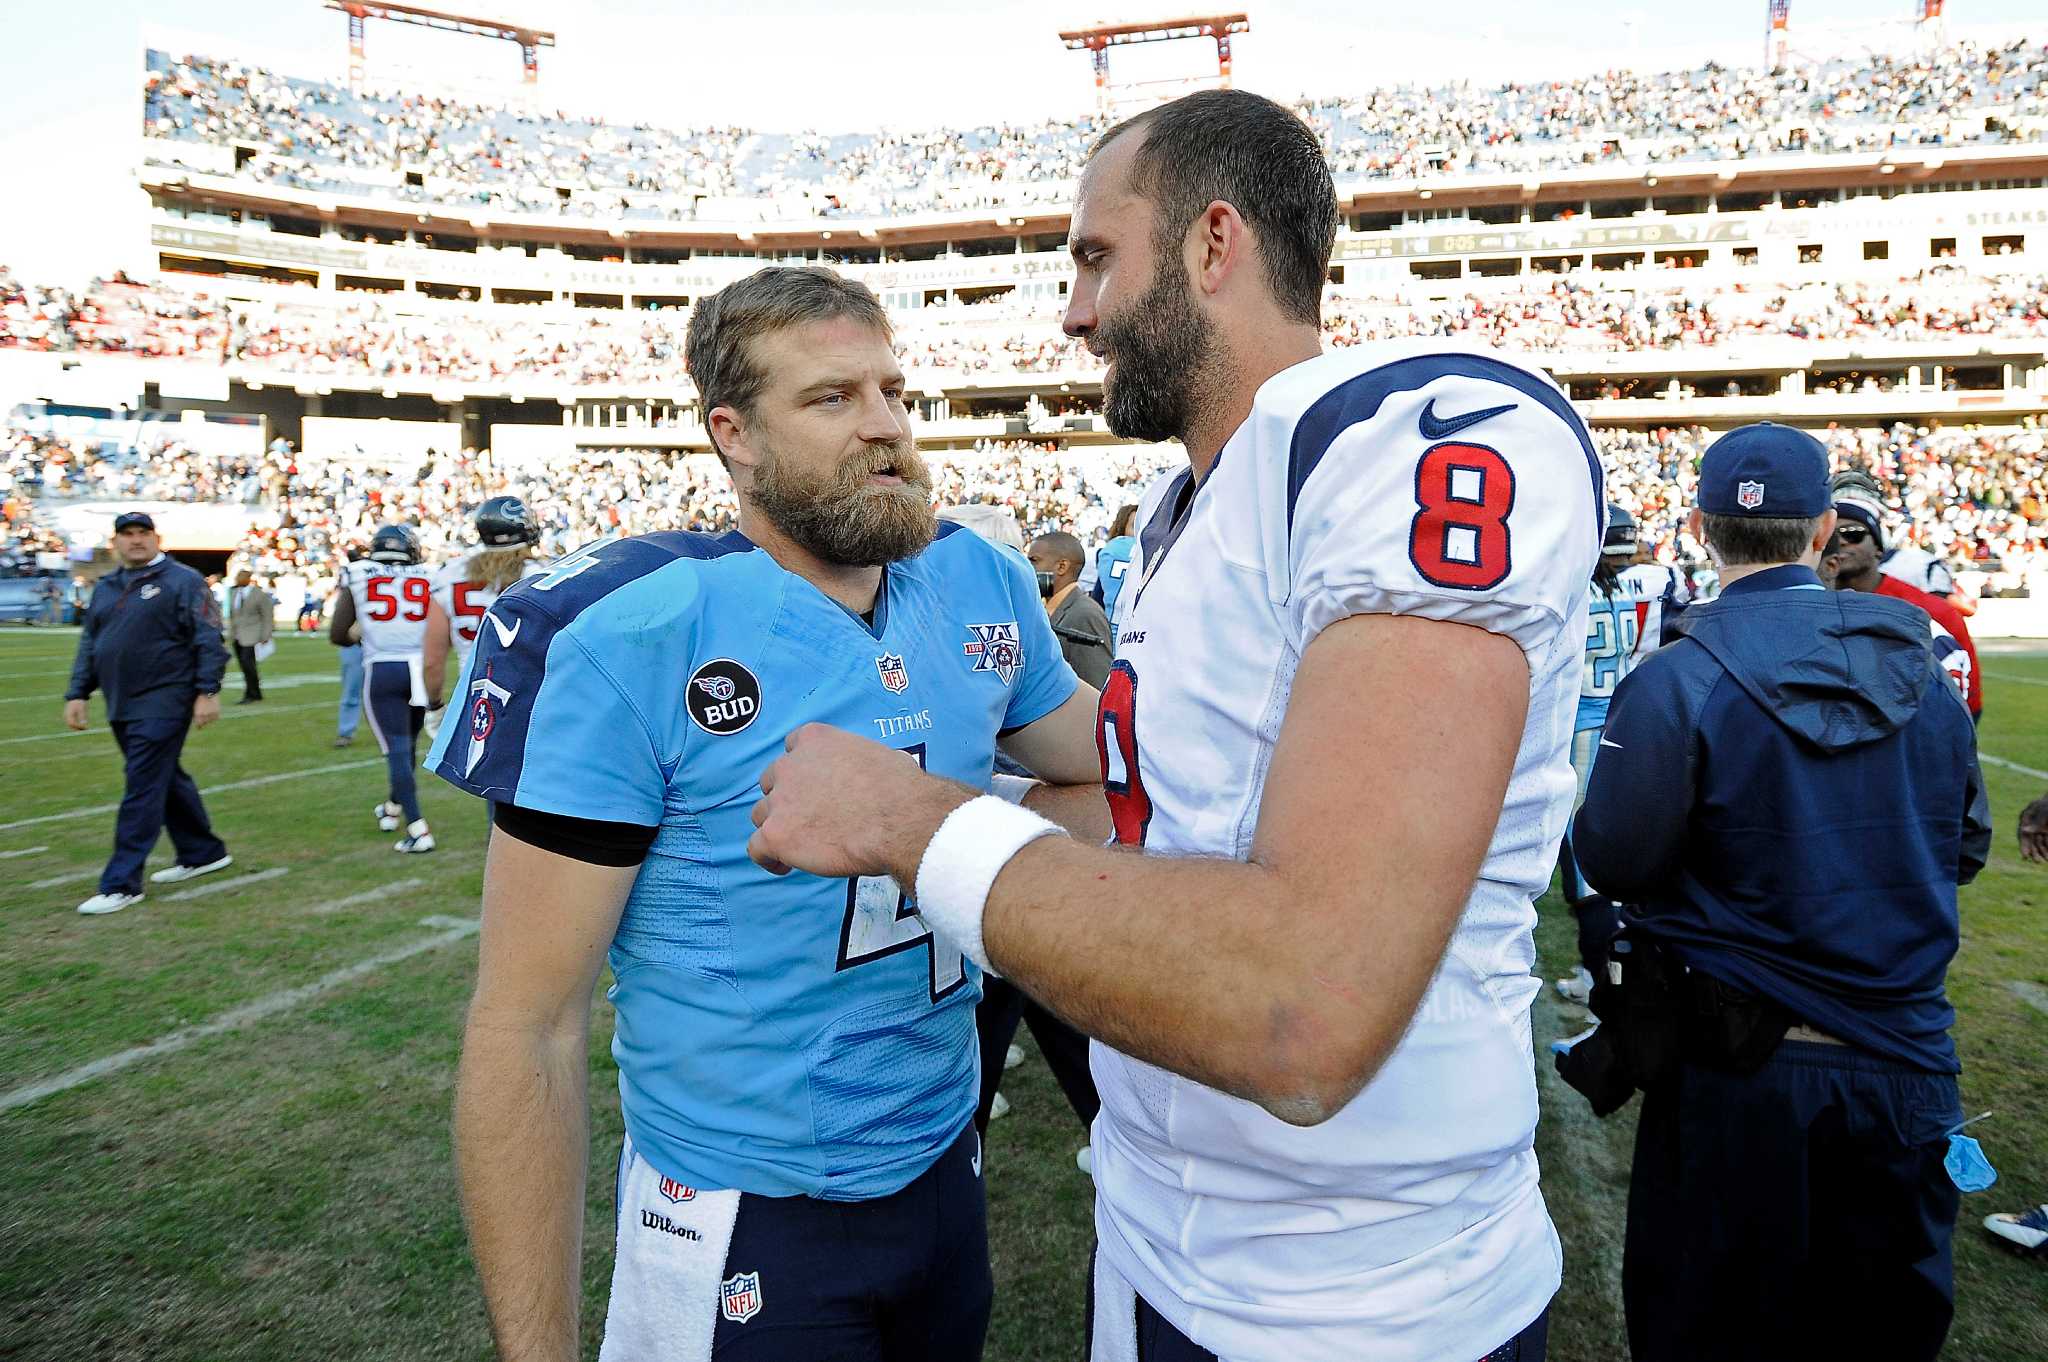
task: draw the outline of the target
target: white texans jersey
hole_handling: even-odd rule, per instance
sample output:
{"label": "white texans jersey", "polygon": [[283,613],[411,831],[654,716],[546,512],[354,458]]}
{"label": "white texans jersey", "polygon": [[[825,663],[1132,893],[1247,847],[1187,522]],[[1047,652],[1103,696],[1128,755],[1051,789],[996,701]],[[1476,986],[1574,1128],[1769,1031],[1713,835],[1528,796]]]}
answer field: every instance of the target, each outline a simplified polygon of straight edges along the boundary
{"label": "white texans jersey", "polygon": [[[431,578],[431,597],[449,620],[453,658],[458,667],[466,665],[482,624],[484,615],[500,593],[468,578],[470,557],[464,556],[435,569]],[[521,568],[521,579],[547,571],[545,562],[530,558]]]}
{"label": "white texans jersey", "polygon": [[365,559],[346,564],[339,581],[352,595],[363,648],[363,660],[366,665],[381,659],[419,657],[422,651],[434,569],[424,564],[391,564]]}
{"label": "white texans jersey", "polygon": [[1620,575],[1624,588],[1634,605],[1637,617],[1637,637],[1632,662],[1639,662],[1662,645],[1663,635],[1677,613],[1690,603],[1690,594],[1683,575],[1674,566],[1651,562],[1631,565]]}
{"label": "white texans jersey", "polygon": [[1161,854],[1248,858],[1266,776],[1300,657],[1324,627],[1355,614],[1402,614],[1473,625],[1515,640],[1528,659],[1531,701],[1504,808],[1470,900],[1408,1032],[1370,1084],[1329,1122],[1309,1128],[1096,1043],[1091,1062],[1103,1103],[1092,1137],[1100,1252],[1177,1330],[1230,1362],[1433,1362],[1481,1357],[1537,1318],[1559,1286],[1562,1254],[1539,1189],[1531,1025],[1534,901],[1547,888],[1576,787],[1568,757],[1586,632],[1588,583],[1606,522],[1601,469],[1588,433],[1553,382],[1534,368],[1428,342],[1392,342],[1329,353],[1276,374],[1198,488],[1186,469],[1152,486],[1140,506],[1140,541],[1118,609],[1116,662],[1102,694],[1099,734],[1116,839]]}

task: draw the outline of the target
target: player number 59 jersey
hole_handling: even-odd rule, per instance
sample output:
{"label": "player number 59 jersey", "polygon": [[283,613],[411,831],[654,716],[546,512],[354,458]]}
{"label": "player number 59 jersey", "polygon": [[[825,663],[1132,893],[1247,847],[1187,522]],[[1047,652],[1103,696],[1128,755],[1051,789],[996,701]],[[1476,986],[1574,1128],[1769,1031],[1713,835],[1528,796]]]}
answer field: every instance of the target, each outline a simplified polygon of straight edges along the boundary
{"label": "player number 59 jersey", "polygon": [[424,564],[402,565],[359,560],[345,566],[339,581],[352,595],[366,664],[385,658],[415,657],[421,653],[431,593],[432,568]]}
{"label": "player number 59 jersey", "polygon": [[1586,429],[1547,376],[1495,357],[1403,344],[1330,353],[1275,375],[1199,487],[1186,470],[1150,489],[1140,509],[1140,544],[1119,605],[1117,658],[1102,697],[1100,736],[1116,839],[1162,853],[1247,858],[1296,666],[1322,630],[1354,614],[1401,614],[1474,626],[1514,639],[1529,663],[1529,709],[1505,804],[1475,888],[1410,1030],[1368,1087],[1330,1121],[1310,1129],[1097,1044],[1092,1063],[1104,1105],[1094,1135],[1100,1253],[1141,1295],[1195,1342],[1234,1362],[1475,1359],[1536,1318],[1557,1288],[1562,1257],[1537,1184],[1531,1032],[1534,899],[1545,889],[1574,797],[1568,755],[1587,623],[1586,590],[1606,522],[1601,471]]}

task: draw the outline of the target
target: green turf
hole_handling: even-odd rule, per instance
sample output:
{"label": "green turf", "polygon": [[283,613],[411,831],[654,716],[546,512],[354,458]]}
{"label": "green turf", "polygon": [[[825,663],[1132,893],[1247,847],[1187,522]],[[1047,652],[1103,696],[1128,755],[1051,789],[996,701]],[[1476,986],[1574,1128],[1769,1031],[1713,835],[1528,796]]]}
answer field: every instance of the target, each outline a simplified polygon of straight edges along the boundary
{"label": "green turf", "polygon": [[[484,1358],[490,1351],[453,1193],[447,1121],[460,1018],[474,967],[474,939],[464,939],[362,976],[293,1010],[0,1115],[0,1359]],[[0,1094],[440,932],[420,918],[474,915],[483,827],[476,804],[431,778],[420,787],[443,850],[430,857],[398,858],[368,816],[382,783],[367,729],[350,751],[332,751],[335,654],[319,640],[290,638],[265,670],[274,698],[192,738],[186,764],[203,787],[291,776],[206,797],[238,861],[229,877],[283,868],[285,875],[178,902],[157,891],[142,906],[102,920],[74,914],[106,852],[113,816],[105,811],[0,829],[0,851],[47,849],[0,861]],[[2048,1356],[2045,1268],[1995,1252],[1976,1225],[1986,1212],[2048,1198],[2048,1018],[2011,985],[2048,995],[2048,871],[2016,860],[2012,821],[2045,782],[1989,766],[1999,832],[1992,865],[1964,898],[1965,941],[1951,975],[1969,1111],[1997,1110],[1976,1132],[2005,1176],[1991,1192],[1966,1198],[1957,1241],[1958,1317],[1947,1357],[1984,1360]],[[989,1358],[1007,1362],[1078,1357],[1092,1190],[1072,1162],[1082,1134],[1036,1058],[1003,1082],[1016,1111],[991,1130],[987,1161],[997,1298]],[[1631,1112],[1600,1123],[1544,1067],[1540,1154],[1568,1261],[1550,1355],[1561,1362],[1606,1362],[1625,1356],[1617,1286]],[[69,813],[119,799],[118,759],[103,725],[82,738],[54,738],[73,636],[55,631],[0,629],[0,824]],[[601,999],[592,1040],[593,1147],[585,1280],[585,1355],[594,1356],[609,1265],[610,1169],[620,1130]],[[2048,771],[2048,658],[1990,655],[1984,751]],[[1561,973],[1574,949],[1568,919],[1547,901],[1539,941],[1547,974]],[[1539,1042],[1583,1022],[1547,993],[1537,1012]],[[374,892],[407,878],[425,882],[400,894]]]}

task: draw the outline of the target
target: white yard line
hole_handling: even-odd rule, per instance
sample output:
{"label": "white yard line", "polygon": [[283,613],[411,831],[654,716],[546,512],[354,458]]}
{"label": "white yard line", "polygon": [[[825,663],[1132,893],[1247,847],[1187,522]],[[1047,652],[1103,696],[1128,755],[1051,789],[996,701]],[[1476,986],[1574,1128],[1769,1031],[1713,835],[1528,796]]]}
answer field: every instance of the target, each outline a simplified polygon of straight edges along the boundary
{"label": "white yard line", "polygon": [[2043,1014],[2048,1016],[2048,989],[2030,981],[2008,981],[2007,988],[2017,997]]}
{"label": "white yard line", "polygon": [[[200,794],[207,795],[263,786],[281,782],[384,764],[384,757],[379,757],[290,771],[202,788]],[[118,810],[119,802],[84,807],[57,813],[0,823],[0,831],[108,813]]]}
{"label": "white yard line", "polygon": [[305,985],[273,993],[199,1025],[181,1029],[152,1042],[94,1060],[53,1077],[0,1093],[0,1113],[15,1110],[140,1063],[185,1049],[197,1041],[231,1031],[275,1015],[298,1010],[315,999],[379,969],[467,938],[478,931],[478,921],[430,915],[419,924],[442,929],[436,933],[336,970]]}
{"label": "white yard line", "polygon": [[5,851],[0,851],[0,860],[13,859],[47,851],[47,845],[40,845]]}
{"label": "white yard line", "polygon": [[1989,679],[1995,679],[2001,681],[2040,686],[2048,686],[2048,679],[2023,676],[2016,674],[1987,671],[1983,674]]}
{"label": "white yard line", "polygon": [[393,895],[425,887],[428,881],[416,878],[408,878],[315,906],[304,911],[311,915],[325,915],[383,900]]}
{"label": "white yard line", "polygon": [[98,878],[102,872],[100,868],[88,868],[56,875],[32,882],[23,887],[28,890],[38,890],[52,888],[71,883]]}
{"label": "white yard line", "polygon": [[[225,707],[219,717],[223,721],[263,717],[315,708],[324,708],[333,702],[316,701],[293,705],[271,706],[260,709],[245,709]],[[90,728],[84,730],[73,730],[4,739],[0,739],[0,745],[11,745],[94,736],[96,732],[105,737],[104,731]],[[228,702],[229,707],[236,702]]]}
{"label": "white yard line", "polygon": [[2048,781],[2048,771],[2040,770],[2005,759],[1992,754],[1980,752],[1979,757],[1981,762],[1987,763],[2037,779]]}
{"label": "white yard line", "polygon": [[159,901],[172,902],[189,900],[229,891],[252,884],[275,879],[290,873],[290,867],[275,867],[223,880],[215,880],[187,889],[163,895]]}

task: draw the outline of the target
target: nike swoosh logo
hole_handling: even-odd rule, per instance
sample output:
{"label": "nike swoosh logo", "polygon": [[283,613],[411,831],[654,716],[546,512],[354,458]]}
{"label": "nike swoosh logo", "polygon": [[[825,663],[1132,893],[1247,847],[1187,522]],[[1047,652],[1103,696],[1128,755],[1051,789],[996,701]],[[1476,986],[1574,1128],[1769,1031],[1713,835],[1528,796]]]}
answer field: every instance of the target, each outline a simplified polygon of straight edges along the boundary
{"label": "nike swoosh logo", "polygon": [[1437,418],[1433,411],[1434,399],[1430,399],[1420,414],[1419,421],[1420,434],[1427,440],[1439,440],[1498,415],[1513,410],[1517,404],[1509,403],[1443,419]]}
{"label": "nike swoosh logo", "polygon": [[484,617],[493,627],[502,648],[511,648],[523,625],[523,618],[516,622],[509,631],[496,616],[486,613]]}
{"label": "nike swoosh logo", "polygon": [[1617,750],[1623,750],[1622,745],[1602,738],[1600,741],[1599,746],[1607,748],[1613,748]]}

